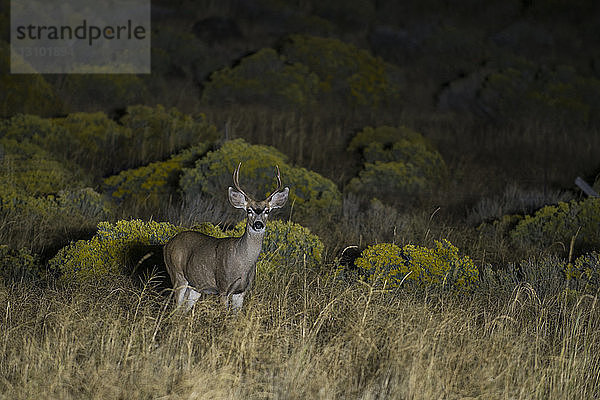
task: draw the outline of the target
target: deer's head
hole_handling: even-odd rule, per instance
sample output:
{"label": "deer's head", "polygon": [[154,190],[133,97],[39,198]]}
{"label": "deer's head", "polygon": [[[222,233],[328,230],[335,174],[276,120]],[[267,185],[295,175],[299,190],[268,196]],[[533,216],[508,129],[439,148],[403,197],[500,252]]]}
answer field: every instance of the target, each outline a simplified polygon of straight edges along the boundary
{"label": "deer's head", "polygon": [[253,200],[240,188],[239,181],[239,172],[241,165],[241,161],[232,175],[235,188],[231,187],[228,188],[228,198],[233,207],[246,210],[247,216],[247,227],[252,230],[259,233],[264,232],[269,214],[272,210],[283,207],[287,200],[289,192],[288,186],[282,189],[282,185],[278,166],[276,166],[276,176],[278,183],[277,189],[264,200],[260,201]]}

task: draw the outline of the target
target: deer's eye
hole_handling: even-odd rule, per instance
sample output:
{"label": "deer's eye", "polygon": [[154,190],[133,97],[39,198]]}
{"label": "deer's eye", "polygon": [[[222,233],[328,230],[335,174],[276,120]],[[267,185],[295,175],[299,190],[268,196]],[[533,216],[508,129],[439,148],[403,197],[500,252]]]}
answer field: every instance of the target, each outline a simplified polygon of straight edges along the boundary
{"label": "deer's eye", "polygon": [[267,208],[266,210],[265,208],[265,212],[264,210],[265,214],[269,214],[270,210]]}
{"label": "deer's eye", "polygon": [[253,213],[253,210],[250,208],[247,209],[247,214],[249,215]]}

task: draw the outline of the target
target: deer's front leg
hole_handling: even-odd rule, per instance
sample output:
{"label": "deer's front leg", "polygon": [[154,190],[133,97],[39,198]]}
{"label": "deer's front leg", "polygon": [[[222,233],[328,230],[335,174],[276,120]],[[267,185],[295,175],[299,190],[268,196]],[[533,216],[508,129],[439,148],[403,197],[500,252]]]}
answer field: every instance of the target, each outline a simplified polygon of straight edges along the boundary
{"label": "deer's front leg", "polygon": [[188,311],[194,306],[196,302],[200,297],[200,293],[195,290],[191,287],[188,287],[186,291],[186,296],[185,305],[186,311]]}
{"label": "deer's front leg", "polygon": [[237,311],[242,307],[244,298],[246,292],[243,292],[238,294],[234,294],[231,296],[231,300],[232,306],[235,311]]}

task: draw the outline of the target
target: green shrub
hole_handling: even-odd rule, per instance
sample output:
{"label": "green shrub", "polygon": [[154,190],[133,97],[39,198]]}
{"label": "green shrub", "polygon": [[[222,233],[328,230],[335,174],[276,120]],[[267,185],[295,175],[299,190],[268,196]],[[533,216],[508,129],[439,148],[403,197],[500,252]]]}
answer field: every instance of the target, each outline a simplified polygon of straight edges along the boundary
{"label": "green shrub", "polygon": [[283,185],[290,187],[290,193],[286,208],[293,204],[294,215],[301,219],[316,216],[322,217],[337,212],[341,206],[341,194],[334,183],[318,174],[303,168],[293,167],[286,163],[287,157],[272,147],[260,145],[250,145],[240,138],[232,141],[225,142],[218,150],[210,152],[204,157],[198,160],[194,168],[184,169],[184,173],[181,179],[181,188],[187,196],[194,197],[203,195],[213,198],[217,201],[226,202],[227,187],[232,185],[232,173],[239,162],[242,162],[240,185],[251,196],[258,200],[264,199],[266,195],[276,188],[275,165],[279,165]]}
{"label": "green shrub", "polygon": [[291,271],[305,265],[308,267],[316,267],[321,262],[324,246],[318,236],[311,233],[309,229],[300,225],[290,221],[286,222],[275,220],[268,223],[265,235],[261,254],[257,268],[259,272],[267,276],[282,270]]}
{"label": "green shrub", "polygon": [[369,282],[376,283],[386,282],[386,287],[397,287],[406,282],[413,282],[421,287],[438,286],[447,286],[457,289],[463,290],[472,288],[478,280],[478,270],[471,259],[467,256],[460,256],[458,249],[447,240],[435,241],[436,247],[432,249],[413,245],[407,245],[401,248],[395,244],[385,243],[370,246],[362,252],[360,257],[355,260],[355,264],[358,268],[361,275],[366,278]]}
{"label": "green shrub", "polygon": [[163,244],[177,233],[184,230],[165,222],[160,223],[155,221],[145,222],[138,220],[126,221],[122,220],[113,224],[106,222],[99,222],[97,233],[89,240],[79,240],[61,249],[48,263],[49,268],[60,272],[63,280],[67,282],[83,282],[102,278],[108,276],[128,272],[125,270],[138,260],[127,259],[133,246]]}
{"label": "green shrub", "polygon": [[131,139],[131,132],[107,117],[104,113],[97,113],[74,113],[63,118],[45,119],[30,115],[18,115],[1,123],[0,134],[7,140],[15,140],[21,148],[20,153],[27,148],[32,149],[36,148],[43,149],[43,153],[47,155],[51,154],[54,159],[59,160],[71,170],[75,164],[97,176],[101,176],[113,169],[122,167],[123,159],[129,156],[126,152],[128,148],[127,144]]}
{"label": "green shrub", "polygon": [[580,75],[572,66],[558,66],[553,69],[543,69],[533,63],[519,62],[514,65],[497,71],[489,75],[480,91],[482,102],[491,110],[502,116],[506,116],[530,119],[533,114],[557,121],[563,120],[585,124],[592,121],[597,122],[600,82],[597,78]]}
{"label": "green shrub", "polygon": [[4,156],[0,163],[0,191],[4,192],[9,189],[21,195],[36,196],[51,194],[63,189],[76,186],[81,183],[77,172],[55,159],[45,151],[37,146],[26,143],[22,145],[11,140],[0,139],[0,145],[4,150]]}
{"label": "green shrub", "polygon": [[348,151],[361,151],[365,162],[363,170],[359,172],[359,176],[352,179],[347,186],[348,192],[361,193],[367,193],[372,197],[393,202],[399,197],[404,200],[408,197],[417,197],[421,192],[429,190],[435,185],[442,182],[447,172],[445,164],[441,156],[422,135],[406,127],[396,128],[385,126],[375,128],[367,127],[353,138],[348,147]]}
{"label": "green shrub", "polygon": [[[99,223],[97,233],[89,240],[81,240],[64,247],[48,263],[49,268],[60,271],[65,282],[79,282],[97,279],[116,274],[129,273],[139,260],[130,258],[135,254],[131,251],[138,247],[162,245],[178,233],[186,229],[164,222],[145,222],[140,220],[122,221],[113,224],[106,222]],[[297,266],[305,262],[310,267],[320,261],[323,248],[321,241],[307,229],[297,224],[290,222],[270,221],[268,225],[263,244],[263,251],[259,259],[258,270],[261,275],[274,273],[286,266]],[[225,231],[210,223],[205,223],[191,229],[215,237],[242,236],[245,226],[244,220],[233,229]]]}
{"label": "green shrub", "polygon": [[72,169],[76,164],[78,169],[84,168],[89,174],[99,178],[125,169],[139,166],[157,160],[161,160],[184,148],[204,142],[213,142],[218,136],[216,128],[207,122],[204,114],[194,117],[183,114],[173,108],[168,110],[158,104],[154,107],[140,106],[131,106],[127,108],[127,113],[118,121],[111,120],[105,113],[72,113],[63,118],[46,119],[30,115],[17,115],[0,123],[0,138],[13,141],[2,143],[4,147],[11,148],[18,146],[19,154],[26,154],[30,157],[39,152],[67,165],[67,169]]}
{"label": "green shrub", "polygon": [[55,119],[53,123],[65,129],[66,133],[60,137],[49,140],[56,152],[66,159],[73,159],[93,172],[98,176],[162,159],[176,151],[203,141],[213,141],[218,135],[214,126],[206,122],[205,118],[202,114],[195,118],[181,113],[173,108],[168,110],[158,104],[154,107],[142,106],[129,106],[124,116],[117,122],[110,119],[103,113],[75,113],[61,119]]}
{"label": "green shrub", "polygon": [[315,37],[302,35],[292,35],[284,43],[279,53],[272,48],[264,48],[253,54],[242,59],[238,65],[215,72],[206,83],[202,99],[209,104],[219,104],[232,102],[246,104],[261,103],[276,107],[297,108],[311,107],[318,104],[345,109],[349,107],[362,107],[373,111],[385,106],[397,106],[401,87],[398,81],[398,70],[365,51],[336,39]]}
{"label": "green shrub", "polygon": [[386,201],[393,202],[399,198],[404,199],[410,196],[417,195],[428,188],[430,184],[419,172],[420,171],[411,164],[406,164],[402,162],[377,162],[373,163],[366,163],[363,170],[359,172],[359,176],[352,179],[347,186],[347,191],[359,194],[363,194]]}
{"label": "green shrub", "polygon": [[164,201],[168,201],[169,197],[177,195],[177,189],[179,185],[179,180],[184,167],[191,167],[194,161],[204,155],[209,147],[209,143],[203,143],[176,154],[165,161],[154,162],[142,167],[126,170],[105,179],[104,184],[105,192],[120,201],[130,201],[139,205],[144,204],[149,207],[156,207]]}
{"label": "green shrub", "polygon": [[205,86],[202,100],[209,104],[219,104],[232,102],[246,104],[262,103],[273,106],[300,107],[306,107],[314,104],[319,87],[319,80],[308,68],[299,63],[289,63],[274,50],[269,48],[264,48],[242,60],[238,66],[214,72]]}
{"label": "green shrub", "polygon": [[582,293],[597,295],[600,288],[600,253],[594,251],[583,255],[579,257],[572,263],[566,265],[565,270],[566,278],[568,279],[570,288]]}
{"label": "green shrub", "polygon": [[328,99],[331,104],[342,104],[353,107],[359,107],[363,106],[373,110],[380,107],[395,105],[398,101],[401,88],[397,81],[397,71],[394,67],[380,59],[373,56],[367,51],[333,38],[324,38],[302,35],[291,35],[282,47],[281,53],[289,62],[302,64],[319,77],[320,94],[321,98]]}
{"label": "green shrub", "polygon": [[355,135],[352,139],[347,149],[349,151],[361,151],[374,143],[381,144],[384,148],[388,148],[395,143],[402,142],[407,142],[416,145],[421,144],[431,151],[435,151],[432,145],[419,133],[405,126],[396,127],[386,126],[380,126],[378,127],[366,127]]}
{"label": "green shrub", "polygon": [[5,245],[0,245],[0,280],[4,280],[6,282],[18,282],[24,279],[32,279],[39,278],[41,274],[39,259],[39,257],[26,248],[18,249],[19,250],[12,249]]}
{"label": "green shrub", "polygon": [[205,114],[200,114],[193,116],[183,114],[174,108],[166,109],[160,105],[153,107],[139,105],[127,107],[126,113],[118,122],[130,130],[133,142],[128,143],[127,147],[136,153],[127,154],[129,158],[135,160],[133,165],[144,164],[153,161],[163,159],[168,156],[187,147],[205,142],[211,142],[217,139],[219,135],[215,126],[207,122]]}
{"label": "green shrub", "polygon": [[[525,216],[510,233],[511,239],[519,246],[527,248],[540,246],[547,249],[556,244],[563,244],[559,247],[567,252],[572,238],[576,235],[575,248],[578,251],[592,250],[600,247],[600,198],[588,198],[582,201],[560,202],[556,205],[546,206],[539,210],[532,216]],[[560,248],[556,245],[555,250]]]}
{"label": "green shrub", "polygon": [[63,118],[57,118],[50,121],[58,128],[39,138],[38,143],[42,143],[63,160],[72,160],[96,176],[101,176],[109,173],[114,169],[120,169],[126,167],[130,162],[130,143],[133,137],[130,130],[110,118],[103,112],[93,113],[72,113]]}

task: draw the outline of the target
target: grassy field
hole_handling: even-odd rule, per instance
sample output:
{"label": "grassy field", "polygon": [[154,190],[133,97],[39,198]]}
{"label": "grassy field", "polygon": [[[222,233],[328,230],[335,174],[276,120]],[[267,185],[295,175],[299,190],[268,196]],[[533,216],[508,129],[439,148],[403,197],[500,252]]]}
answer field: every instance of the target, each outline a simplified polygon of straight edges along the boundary
{"label": "grassy field", "polygon": [[389,291],[364,284],[349,284],[301,269],[274,281],[259,280],[247,305],[235,315],[208,298],[186,315],[172,309],[169,297],[152,289],[152,282],[136,286],[126,279],[67,288],[50,285],[42,288],[26,284],[0,285],[1,328],[0,338],[0,397],[8,399],[46,398],[209,399],[250,398],[302,399],[306,398],[415,399],[588,399],[600,396],[600,316],[596,296],[569,296],[565,288],[519,284],[513,287],[492,285],[493,278],[473,293],[462,295],[441,292]]}

